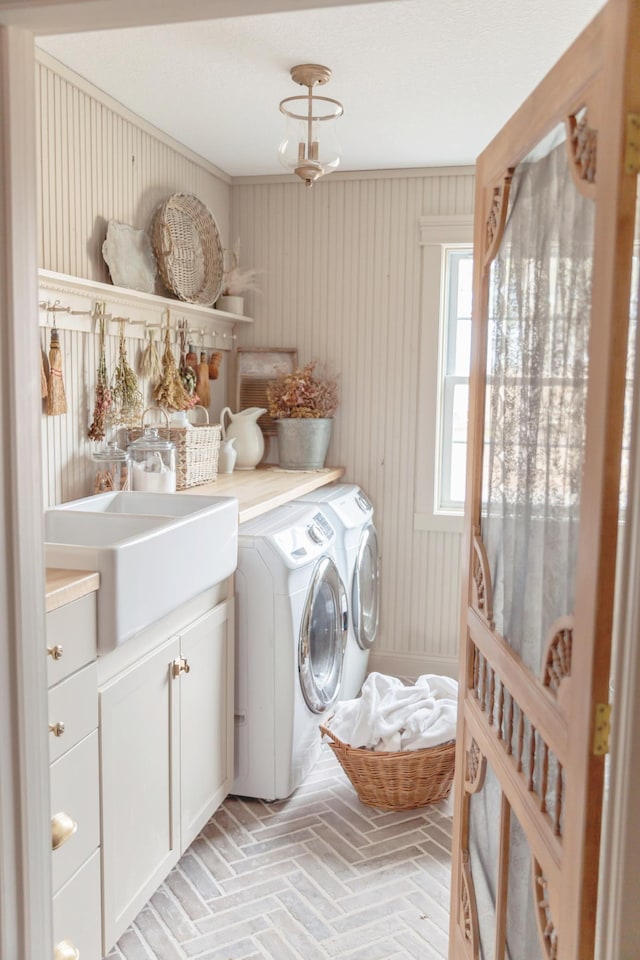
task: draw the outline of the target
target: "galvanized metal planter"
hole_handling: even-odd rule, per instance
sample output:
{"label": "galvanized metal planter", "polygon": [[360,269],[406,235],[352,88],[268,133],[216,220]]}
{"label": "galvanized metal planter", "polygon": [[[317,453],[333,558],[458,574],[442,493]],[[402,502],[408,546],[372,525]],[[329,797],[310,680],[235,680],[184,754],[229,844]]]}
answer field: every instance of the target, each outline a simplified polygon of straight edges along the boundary
{"label": "galvanized metal planter", "polygon": [[332,418],[289,418],[291,419],[276,419],[279,457],[279,464],[283,469],[300,470],[320,469],[324,467],[326,457],[331,437]]}

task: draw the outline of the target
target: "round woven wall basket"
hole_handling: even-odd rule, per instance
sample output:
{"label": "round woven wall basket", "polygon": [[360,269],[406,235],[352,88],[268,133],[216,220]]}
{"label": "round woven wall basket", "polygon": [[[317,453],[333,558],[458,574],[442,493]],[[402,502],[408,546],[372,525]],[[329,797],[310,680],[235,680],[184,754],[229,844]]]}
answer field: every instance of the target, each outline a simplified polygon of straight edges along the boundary
{"label": "round woven wall basket", "polygon": [[224,261],[223,249],[216,221],[206,206],[192,194],[175,194],[161,204],[154,215],[151,228],[151,238],[160,274],[165,285],[182,301],[210,306],[217,300],[222,288]]}

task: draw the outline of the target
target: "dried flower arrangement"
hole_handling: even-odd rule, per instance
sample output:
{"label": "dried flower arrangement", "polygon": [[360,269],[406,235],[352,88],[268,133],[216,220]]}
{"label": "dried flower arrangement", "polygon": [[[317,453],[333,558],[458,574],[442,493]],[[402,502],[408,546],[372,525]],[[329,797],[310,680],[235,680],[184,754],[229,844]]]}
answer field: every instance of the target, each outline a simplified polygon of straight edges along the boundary
{"label": "dried flower arrangement", "polygon": [[332,418],[339,404],[337,378],[321,373],[313,375],[318,361],[312,361],[305,366],[279,377],[268,385],[266,390],[269,414],[274,419],[297,418]]}
{"label": "dried flower arrangement", "polygon": [[225,249],[225,268],[223,274],[222,296],[242,296],[247,292],[259,290],[258,279],[262,271],[252,268],[240,268],[240,241],[238,237],[231,251]]}
{"label": "dried flower arrangement", "polygon": [[154,386],[162,377],[162,362],[156,346],[153,329],[147,332],[148,338],[148,342],[141,356],[139,363],[139,371],[142,377],[149,379]]}
{"label": "dried flower arrangement", "polygon": [[189,409],[193,404],[184,387],[173,353],[169,325],[165,332],[165,345],[162,360],[163,371],[161,380],[155,387],[153,395],[156,403],[170,411]]}
{"label": "dried flower arrangement", "polygon": [[97,441],[105,439],[106,433],[107,420],[112,404],[112,397],[107,370],[105,344],[106,331],[105,326],[105,319],[100,310],[99,316],[99,358],[96,379],[94,412],[93,419],[88,431],[89,439]]}
{"label": "dried flower arrangement", "polygon": [[120,320],[119,354],[111,388],[112,412],[112,421],[114,426],[135,427],[140,423],[143,414],[144,404],[137,376],[129,364],[124,333],[124,320]]}
{"label": "dried flower arrangement", "polygon": [[187,402],[184,409],[188,409],[201,402],[196,392],[197,376],[196,370],[197,362],[197,356],[190,345],[187,353],[187,347],[188,331],[185,324],[179,331],[180,357],[178,371],[187,398]]}

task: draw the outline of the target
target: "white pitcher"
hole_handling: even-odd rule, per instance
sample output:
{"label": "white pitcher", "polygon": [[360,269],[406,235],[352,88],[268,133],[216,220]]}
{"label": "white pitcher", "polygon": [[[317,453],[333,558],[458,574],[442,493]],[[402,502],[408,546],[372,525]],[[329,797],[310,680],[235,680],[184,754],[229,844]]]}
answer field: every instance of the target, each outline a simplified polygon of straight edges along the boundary
{"label": "white pitcher", "polygon": [[[235,469],[240,470],[254,469],[261,459],[264,453],[264,440],[262,432],[257,423],[258,418],[267,412],[265,408],[252,407],[234,414],[229,407],[225,407],[220,414],[223,441],[235,437],[235,447],[237,454]],[[225,429],[225,414],[229,415],[230,425]]]}

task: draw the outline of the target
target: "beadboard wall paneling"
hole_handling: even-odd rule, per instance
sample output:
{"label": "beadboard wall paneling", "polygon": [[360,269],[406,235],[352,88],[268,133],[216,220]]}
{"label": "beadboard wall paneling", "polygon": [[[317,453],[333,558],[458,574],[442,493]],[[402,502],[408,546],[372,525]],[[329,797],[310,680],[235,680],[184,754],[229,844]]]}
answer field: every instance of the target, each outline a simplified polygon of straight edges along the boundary
{"label": "beadboard wall paneling", "polygon": [[336,417],[329,457],[332,463],[346,465],[346,479],[360,484],[375,504],[382,559],[381,633],[372,664],[389,672],[428,670],[438,664],[442,672],[456,673],[460,601],[460,534],[413,530],[415,460],[417,444],[416,407],[422,381],[418,362],[421,330],[422,258],[418,225],[421,215],[473,214],[474,175],[467,169],[461,172],[372,176],[323,180],[310,190],[295,182],[235,182],[232,193],[232,235],[242,237],[242,263],[264,269],[262,294],[252,296],[247,311],[256,318],[253,328],[239,330],[239,343],[245,346],[297,347],[302,364],[317,357],[332,371],[340,372],[341,405]]}
{"label": "beadboard wall paneling", "polygon": [[41,267],[61,273],[106,282],[110,280],[101,250],[109,219],[115,219],[141,229],[148,229],[154,212],[159,203],[176,192],[193,193],[201,199],[214,215],[225,244],[229,244],[230,184],[212,172],[214,168],[142,121],[138,121],[120,105],[39,51],[37,56],[36,77],[40,160],[39,187],[41,215],[39,229],[39,263]]}

